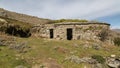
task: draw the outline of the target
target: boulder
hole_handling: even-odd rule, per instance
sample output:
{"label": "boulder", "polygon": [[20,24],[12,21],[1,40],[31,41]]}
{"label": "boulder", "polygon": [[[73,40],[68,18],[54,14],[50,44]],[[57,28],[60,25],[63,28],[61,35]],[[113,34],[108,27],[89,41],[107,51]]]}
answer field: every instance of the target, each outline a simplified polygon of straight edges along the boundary
{"label": "boulder", "polygon": [[116,58],[108,58],[106,63],[107,63],[108,66],[114,68],[119,68],[120,66],[120,60]]}

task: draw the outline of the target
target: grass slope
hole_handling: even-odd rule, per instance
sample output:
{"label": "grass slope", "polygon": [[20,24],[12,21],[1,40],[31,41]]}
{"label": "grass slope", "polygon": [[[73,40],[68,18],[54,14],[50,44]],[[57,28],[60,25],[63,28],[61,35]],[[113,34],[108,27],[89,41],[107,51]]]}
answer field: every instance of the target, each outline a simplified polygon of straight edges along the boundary
{"label": "grass slope", "polygon": [[1,8],[0,9],[0,16],[5,17],[16,20],[21,21],[27,23],[29,23],[33,25],[41,24],[45,24],[51,22],[51,20],[47,19],[39,18],[35,16],[32,16],[24,14],[11,11]]}
{"label": "grass slope", "polygon": [[[89,64],[77,64],[72,62],[68,61],[63,62],[66,56],[68,56],[73,55],[69,52],[72,52],[77,51],[73,54],[80,57],[83,57],[95,55],[98,54],[96,55],[107,56],[111,56],[109,55],[114,54],[120,56],[120,51],[119,53],[120,47],[115,46],[111,46],[103,48],[99,50],[96,50],[92,48],[86,49],[83,48],[83,43],[84,45],[85,41],[74,41],[76,40],[70,41],[64,40],[62,41],[52,40],[40,39],[31,37],[29,38],[16,38],[16,40],[18,43],[21,42],[26,42],[28,46],[30,46],[31,47],[29,51],[25,53],[19,53],[15,50],[10,49],[6,46],[0,46],[0,68],[14,68],[15,66],[22,65],[27,66],[29,68],[34,67],[36,64],[39,65],[43,63],[48,62],[49,59],[52,59],[57,62],[56,63],[65,68],[83,68],[84,66],[85,65],[89,66]],[[93,43],[93,41],[88,41],[91,43]],[[78,47],[75,47],[75,45],[78,45]],[[56,48],[59,47],[59,49]]]}

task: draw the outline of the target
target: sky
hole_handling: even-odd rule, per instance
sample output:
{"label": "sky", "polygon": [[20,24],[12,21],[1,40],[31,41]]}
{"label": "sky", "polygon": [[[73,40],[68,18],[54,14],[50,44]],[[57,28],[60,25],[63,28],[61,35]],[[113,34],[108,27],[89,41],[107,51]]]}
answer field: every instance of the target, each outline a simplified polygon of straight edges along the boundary
{"label": "sky", "polygon": [[111,24],[111,28],[120,28],[120,0],[0,0],[0,8],[2,8],[12,11],[21,13],[30,15],[35,16],[42,18],[55,19],[79,19],[96,20],[101,22],[105,22]]}

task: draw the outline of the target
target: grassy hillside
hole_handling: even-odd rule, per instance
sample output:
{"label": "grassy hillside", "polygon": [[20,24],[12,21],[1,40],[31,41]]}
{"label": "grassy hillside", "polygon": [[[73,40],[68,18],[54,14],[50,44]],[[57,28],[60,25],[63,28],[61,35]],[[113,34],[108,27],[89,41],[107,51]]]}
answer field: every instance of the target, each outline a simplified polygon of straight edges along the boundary
{"label": "grassy hillside", "polygon": [[[40,66],[45,64],[47,66],[48,65],[54,66],[52,68],[55,66],[58,66],[57,68],[61,67],[66,68],[84,68],[84,66],[86,66],[88,67],[92,65],[85,63],[79,64],[72,62],[68,61],[70,60],[64,61],[66,57],[73,55],[83,58],[81,57],[88,57],[94,55],[100,55],[104,57],[109,56],[112,54],[114,54],[118,56],[120,56],[120,51],[119,53],[120,47],[116,46],[112,46],[105,43],[99,43],[92,41],[77,41],[73,40],[71,41],[64,40],[62,41],[52,40],[40,39],[31,37],[29,38],[15,38],[15,39],[17,43],[15,46],[20,46],[18,45],[25,46],[22,50],[20,47],[17,49],[12,46],[0,46],[0,68],[13,68],[19,65],[21,65],[25,66],[29,68],[40,68]],[[86,44],[90,46],[94,45],[98,45],[103,47],[99,49],[100,50],[97,50],[92,47],[90,48],[84,47]]]}
{"label": "grassy hillside", "polygon": [[[83,23],[88,22],[90,21],[83,19],[65,19],[53,20],[41,18],[34,16],[32,16],[20,13],[10,11],[0,8],[0,15],[1,17],[5,17],[11,19],[17,20],[22,22],[29,23],[34,25],[41,24],[55,23],[66,22],[83,22],[81,23],[85,22]],[[95,23],[96,22],[98,21],[91,21]]]}
{"label": "grassy hillside", "polygon": [[40,18],[33,16],[28,15],[20,13],[18,13],[10,11],[0,8],[0,16],[12,19],[17,20],[22,22],[29,23],[34,25],[39,24],[45,24],[51,22],[51,20],[47,19]]}

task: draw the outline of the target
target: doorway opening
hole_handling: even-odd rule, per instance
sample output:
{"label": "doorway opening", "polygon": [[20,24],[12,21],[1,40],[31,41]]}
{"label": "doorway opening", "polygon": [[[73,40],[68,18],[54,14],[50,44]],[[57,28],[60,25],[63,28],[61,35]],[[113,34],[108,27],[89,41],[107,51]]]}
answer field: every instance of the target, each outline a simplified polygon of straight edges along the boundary
{"label": "doorway opening", "polygon": [[73,35],[72,34],[72,28],[68,28],[67,31],[67,40],[72,40]]}
{"label": "doorway opening", "polygon": [[55,36],[54,35],[53,29],[48,30],[50,31],[50,37],[51,39]]}

